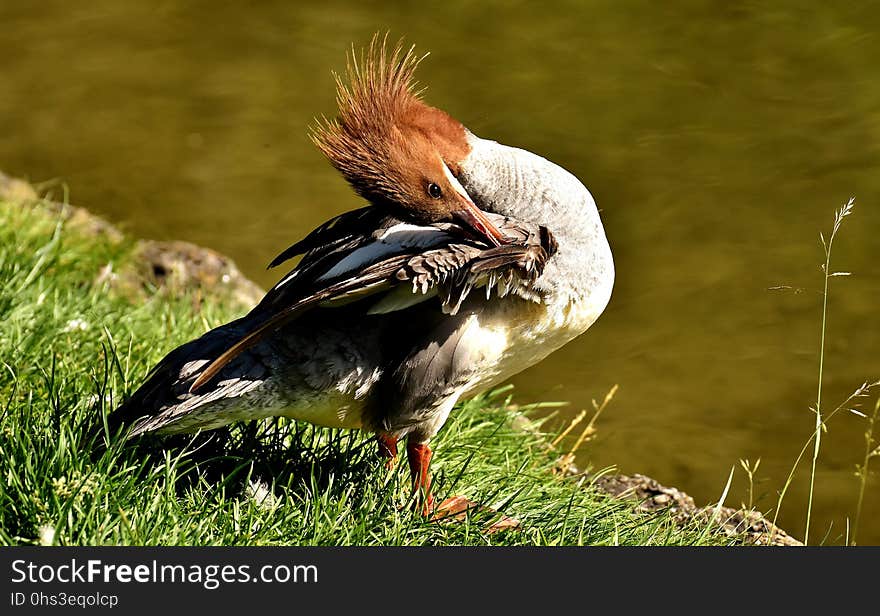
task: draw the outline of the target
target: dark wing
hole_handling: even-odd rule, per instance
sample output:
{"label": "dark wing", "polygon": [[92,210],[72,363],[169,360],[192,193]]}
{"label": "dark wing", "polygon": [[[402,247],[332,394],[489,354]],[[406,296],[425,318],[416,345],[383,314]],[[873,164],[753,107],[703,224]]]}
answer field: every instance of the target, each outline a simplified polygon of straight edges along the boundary
{"label": "dark wing", "polygon": [[378,229],[392,219],[387,214],[373,206],[368,206],[355,210],[345,212],[332,218],[315,229],[304,238],[289,247],[273,259],[268,266],[269,270],[301,254],[306,254],[315,259],[340,248],[346,243],[363,235],[362,229]]}
{"label": "dark wing", "polygon": [[[352,226],[328,239],[334,247],[316,246],[308,251],[302,262],[273,288],[253,311],[255,326],[208,366],[192,384],[190,391],[195,391],[208,382],[232,359],[305,312],[318,306],[333,306],[381,295],[368,311],[374,314],[402,309],[426,300],[435,293],[440,296],[444,312],[455,314],[473,287],[486,284],[488,296],[495,285],[502,296],[518,285],[530,286],[541,273],[546,260],[555,252],[555,243],[546,228],[490,214],[501,230],[507,233],[512,243],[492,248],[472,238],[467,232],[451,224],[413,225],[387,217],[371,221],[380,225],[356,235]],[[319,228],[312,234],[331,233],[336,226],[329,224],[323,231]],[[296,244],[281,255],[292,254],[299,249]],[[364,217],[365,208],[354,213]]]}
{"label": "dark wing", "polygon": [[396,270],[405,263],[407,256],[401,255],[381,262],[369,267],[359,274],[317,290],[310,294],[283,308],[263,321],[234,344],[209,365],[192,384],[189,392],[194,392],[213,378],[231,360],[304,312],[327,300],[343,301],[348,300],[352,301],[364,296],[375,293],[388,286]]}
{"label": "dark wing", "polygon": [[419,226],[407,224],[374,206],[367,206],[334,217],[285,250],[272,261],[269,267],[273,267],[300,254],[304,257],[266,295],[254,311],[265,317],[296,303],[313,289],[326,285],[327,281],[347,275],[377,261],[377,257],[405,253],[411,250],[445,245],[464,232],[458,226],[445,224]]}
{"label": "dark wing", "polygon": [[414,293],[420,289],[424,295],[428,289],[436,287],[445,313],[456,314],[464,300],[475,287],[485,286],[488,300],[494,288],[500,298],[519,287],[530,287],[542,273],[547,260],[553,253],[540,244],[523,243],[482,249],[467,245],[453,244],[441,249],[414,256],[395,274],[398,279],[412,283]]}

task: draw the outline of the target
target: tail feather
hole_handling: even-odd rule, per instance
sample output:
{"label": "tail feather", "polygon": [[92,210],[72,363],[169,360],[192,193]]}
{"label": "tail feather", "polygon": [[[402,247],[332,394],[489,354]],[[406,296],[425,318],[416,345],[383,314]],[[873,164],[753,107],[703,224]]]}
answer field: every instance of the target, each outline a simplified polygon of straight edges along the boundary
{"label": "tail feather", "polygon": [[108,416],[107,421],[111,437],[126,431],[126,438],[131,438],[145,432],[161,428],[163,424],[173,419],[168,411],[185,405],[191,409],[209,401],[210,390],[200,397],[189,394],[190,385],[212,361],[222,354],[231,341],[240,336],[241,319],[211,330],[202,336],[171,351],[156,365],[139,388]]}

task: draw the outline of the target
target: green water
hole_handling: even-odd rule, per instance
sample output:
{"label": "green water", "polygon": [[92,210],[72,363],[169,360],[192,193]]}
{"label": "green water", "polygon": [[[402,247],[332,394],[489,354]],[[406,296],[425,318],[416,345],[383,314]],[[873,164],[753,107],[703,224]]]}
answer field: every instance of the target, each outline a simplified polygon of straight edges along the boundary
{"label": "green water", "polygon": [[[814,422],[808,407],[815,402],[822,282],[819,231],[829,231],[834,210],[854,194],[859,201],[835,243],[834,267],[854,275],[832,280],[824,401],[829,411],[865,379],[880,379],[877,246],[880,223],[880,4],[862,1],[839,7],[828,4],[691,2],[483,3],[290,3],[145,2],[97,0],[87,3],[1,1],[0,9],[0,169],[38,181],[59,178],[69,186],[73,199],[143,237],[187,239],[229,253],[253,279],[268,287],[278,274],[263,267],[278,251],[333,214],[358,206],[358,201],[305,137],[312,118],[335,109],[330,69],[342,69],[346,47],[367,42],[374,31],[389,29],[433,53],[419,72],[430,102],[447,110],[478,134],[540,153],[575,172],[596,196],[615,255],[618,277],[610,307],[589,333],[515,379],[517,401],[568,400],[570,417],[617,383],[621,388],[581,458],[598,467],[615,464],[624,472],[641,472],[686,490],[702,503],[719,498],[731,467],[741,458],[762,459],[755,487],[759,507],[769,510]],[[858,494],[854,466],[863,455],[863,420],[847,412],[834,418],[822,445],[812,539],[841,543]],[[783,526],[802,537],[806,503],[807,475],[798,475],[781,515]],[[859,542],[880,544],[880,484],[875,476],[869,485]],[[735,506],[748,498],[745,475],[737,473],[727,503]],[[783,284],[798,291],[768,291]],[[872,409],[877,393],[862,404]]]}

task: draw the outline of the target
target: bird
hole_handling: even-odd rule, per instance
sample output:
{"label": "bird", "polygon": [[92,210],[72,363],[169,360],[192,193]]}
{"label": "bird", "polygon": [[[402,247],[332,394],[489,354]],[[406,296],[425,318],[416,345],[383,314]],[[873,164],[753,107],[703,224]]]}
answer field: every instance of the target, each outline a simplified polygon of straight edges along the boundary
{"label": "bird", "polygon": [[277,256],[269,267],[303,256],[249,313],[169,352],[148,375],[144,383],[107,418],[110,431],[131,439],[150,433],[162,435],[216,428],[237,421],[282,416],[323,426],[364,430],[373,433],[388,467],[396,460],[398,443],[405,440],[412,487],[425,516],[434,512],[430,465],[433,454],[430,444],[459,400],[495,386],[538,362],[591,327],[609,304],[614,281],[614,261],[596,203],[588,189],[570,172],[537,154],[478,137],[450,115],[427,104],[413,74],[425,56],[376,36],[365,50],[349,53],[346,73],[336,75],[338,113],[334,119],[321,118],[312,129],[311,140],[368,205],[331,218]]}

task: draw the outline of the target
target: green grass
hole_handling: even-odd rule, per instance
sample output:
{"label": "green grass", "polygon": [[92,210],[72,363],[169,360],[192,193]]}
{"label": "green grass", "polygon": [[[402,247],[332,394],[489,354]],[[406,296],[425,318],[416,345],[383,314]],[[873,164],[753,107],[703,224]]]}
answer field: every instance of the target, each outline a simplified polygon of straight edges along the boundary
{"label": "green grass", "polygon": [[23,204],[0,200],[0,443],[0,543],[111,544],[325,544],[340,545],[627,544],[660,545],[728,542],[703,528],[677,528],[667,514],[636,513],[631,503],[612,499],[585,485],[552,473],[557,454],[542,435],[513,428],[511,420],[523,411],[510,408],[503,392],[467,402],[457,409],[435,443],[435,490],[438,500],[457,493],[519,518],[522,529],[491,534],[483,532],[496,513],[475,513],[463,522],[431,522],[412,512],[405,462],[392,472],[385,471],[366,435],[281,421],[245,424],[192,437],[105,448],[99,420],[139,384],[151,366],[170,349],[245,310],[224,297],[195,297],[192,292],[172,293],[113,282],[108,272],[122,273],[132,268],[132,242],[94,234],[41,203]]}

